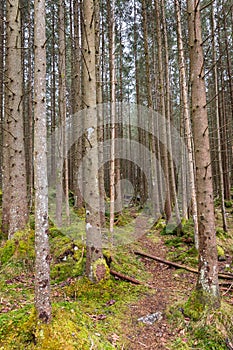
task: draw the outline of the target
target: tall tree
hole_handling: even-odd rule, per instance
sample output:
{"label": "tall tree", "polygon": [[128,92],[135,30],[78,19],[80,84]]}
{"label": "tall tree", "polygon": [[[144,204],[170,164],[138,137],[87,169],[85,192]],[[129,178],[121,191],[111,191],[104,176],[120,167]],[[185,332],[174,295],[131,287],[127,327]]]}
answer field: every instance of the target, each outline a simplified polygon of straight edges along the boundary
{"label": "tall tree", "polygon": [[[162,47],[162,37],[161,20],[161,16],[159,4],[159,0],[154,0],[156,21],[156,28],[158,51],[158,69],[159,91],[158,90],[159,98],[159,105],[158,110],[162,116],[164,122],[166,115],[165,95],[164,80],[163,54]],[[165,178],[166,190],[165,208],[164,209],[166,217],[167,223],[171,218],[172,213],[171,200],[171,192],[169,180],[169,166],[168,162],[167,141],[167,134],[166,125],[163,121],[162,125],[161,136],[162,145],[161,146],[161,160]]]}
{"label": "tall tree", "polygon": [[216,26],[214,14],[214,7],[212,3],[211,8],[211,23],[212,45],[212,50],[214,69],[213,76],[214,74],[214,97],[215,95],[214,104],[215,114],[216,118],[217,140],[217,148],[218,160],[219,182],[219,196],[221,204],[222,219],[224,232],[227,232],[227,227],[226,214],[224,196],[224,178],[222,162],[221,142],[220,127],[220,123],[219,102],[219,98],[218,75],[217,65],[216,50],[216,39],[214,34],[215,32]]}
{"label": "tall tree", "polygon": [[[58,146],[58,158],[57,171],[56,194],[56,218],[58,227],[62,227],[62,213],[63,201],[65,198],[66,218],[69,222],[69,203],[68,168],[68,159],[66,155],[66,140],[68,136],[65,131],[66,129],[66,110],[67,112],[66,103],[66,48],[65,25],[65,4],[64,0],[59,0],[59,60],[58,64],[59,78],[59,109],[58,138],[59,138],[57,146]],[[63,182],[65,185],[65,191],[63,191]],[[65,196],[62,196],[64,192]]]}
{"label": "tall tree", "polygon": [[115,203],[114,205],[115,199],[115,139],[116,107],[116,85],[115,87],[116,82],[115,61],[115,17],[114,19],[115,13],[115,1],[108,0],[107,3],[108,10],[109,30],[109,56],[110,78],[110,88],[111,96],[110,101],[111,103],[110,107],[111,113],[111,123],[110,121],[111,129],[111,145],[110,168],[110,230],[111,236],[113,235],[114,217]]}
{"label": "tall tree", "polygon": [[51,318],[50,285],[50,260],[48,236],[48,191],[47,168],[47,130],[46,107],[46,48],[45,19],[45,0],[35,0],[34,7],[34,32],[35,62],[35,71],[34,76],[35,80],[34,101],[34,123],[35,127],[34,146],[34,172],[35,176],[34,180],[35,194],[35,249],[36,253],[35,270],[35,304],[38,317],[42,322],[46,323],[50,322]]}
{"label": "tall tree", "polygon": [[5,102],[3,146],[4,147],[3,166],[3,202],[2,225],[3,232],[7,233],[9,238],[13,237],[14,233],[18,230],[24,229],[28,220],[28,206],[27,195],[26,172],[26,167],[24,143],[23,103],[23,84],[21,34],[21,12],[19,0],[14,0],[10,2],[6,2],[6,26],[7,30],[6,37],[5,90]]}
{"label": "tall tree", "polygon": [[[102,247],[102,240],[100,227],[99,200],[98,162],[97,137],[97,129],[96,92],[96,73],[95,64],[96,60],[95,49],[95,8],[93,0],[84,0],[82,6],[82,43],[83,55],[82,78],[82,99],[86,114],[86,118],[84,123],[85,139],[85,152],[86,160],[84,168],[84,172],[83,183],[85,196],[86,222],[86,239],[87,243],[86,252],[86,273],[91,280],[98,281],[105,277],[106,271],[106,265],[103,258]],[[90,125],[87,121],[88,121],[92,124]]]}
{"label": "tall tree", "polygon": [[[184,129],[184,134],[186,138],[186,143],[188,156],[189,168],[189,189],[191,194],[191,198],[192,214],[194,225],[194,231],[195,245],[198,249],[198,231],[197,208],[196,192],[195,183],[194,162],[192,137],[191,121],[189,104],[188,97],[188,89],[186,75],[186,66],[184,52],[183,37],[182,33],[181,20],[180,5],[178,0],[175,0],[175,6],[177,22],[177,42],[178,48],[179,70],[180,77],[181,97],[181,105],[183,117]],[[186,168],[183,168],[181,172],[185,172]]]}
{"label": "tall tree", "polygon": [[198,214],[199,242],[199,265],[197,287],[197,297],[200,303],[211,308],[216,308],[220,306],[220,301],[218,279],[218,265],[216,243],[214,206],[213,197],[212,178],[208,126],[208,120],[206,104],[206,89],[204,75],[204,59],[202,41],[202,31],[199,0],[187,0],[189,35],[190,57],[191,93],[192,105],[192,115],[194,142],[196,173],[197,206]]}
{"label": "tall tree", "polygon": [[[0,166],[2,169],[2,149],[3,141],[2,143],[3,130],[2,126],[3,120],[3,91],[4,71],[4,38],[4,13],[3,2],[1,2],[0,7]],[[0,177],[0,184],[2,187],[2,177]]]}

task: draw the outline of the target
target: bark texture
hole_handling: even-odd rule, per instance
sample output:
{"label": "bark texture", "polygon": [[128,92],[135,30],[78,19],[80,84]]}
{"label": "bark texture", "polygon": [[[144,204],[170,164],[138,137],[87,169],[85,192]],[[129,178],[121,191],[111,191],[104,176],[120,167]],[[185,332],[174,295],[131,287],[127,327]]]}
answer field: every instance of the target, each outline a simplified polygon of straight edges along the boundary
{"label": "bark texture", "polygon": [[5,110],[4,125],[3,146],[4,150],[3,163],[3,203],[2,226],[3,232],[8,233],[8,238],[12,238],[15,232],[19,230],[24,229],[28,220],[26,173],[26,168],[24,142],[23,104],[23,82],[21,46],[21,28],[20,7],[19,0],[15,0],[10,2],[6,2],[6,26],[7,30],[6,41],[6,54],[5,77]]}
{"label": "bark texture", "polygon": [[105,276],[106,271],[106,267],[103,263],[102,244],[100,225],[99,205],[99,192],[98,169],[97,131],[97,112],[95,108],[96,104],[96,72],[95,65],[96,61],[95,50],[95,9],[93,0],[87,0],[83,2],[82,15],[83,20],[82,27],[82,46],[83,52],[82,87],[82,92],[83,106],[87,115],[86,116],[86,120],[91,121],[91,127],[88,123],[84,125],[85,139],[85,151],[86,161],[84,167],[83,185],[85,194],[86,222],[86,242],[87,246],[86,259],[86,273],[89,278],[94,281],[97,282]]}
{"label": "bark texture", "polygon": [[42,322],[47,323],[51,320],[50,283],[50,260],[48,236],[48,191],[47,168],[47,159],[46,155],[47,151],[46,116],[46,50],[45,46],[46,42],[45,29],[45,0],[35,0],[34,8],[35,14],[35,20],[34,25],[35,31],[34,35],[35,55],[35,74],[34,113],[35,132],[34,141],[34,172],[35,176],[34,180],[35,194],[35,248],[36,252],[35,273],[35,304],[38,317]]}
{"label": "bark texture", "polygon": [[208,125],[206,102],[206,90],[204,76],[204,61],[202,43],[201,21],[199,4],[199,0],[188,0],[188,12],[190,55],[191,90],[192,102],[192,115],[194,138],[195,159],[196,167],[196,179],[197,201],[198,216],[199,238],[199,269],[197,285],[197,290],[201,297],[199,302],[214,307],[218,307],[220,303],[218,279],[218,267],[216,243],[214,207],[212,181],[212,172],[211,167]]}

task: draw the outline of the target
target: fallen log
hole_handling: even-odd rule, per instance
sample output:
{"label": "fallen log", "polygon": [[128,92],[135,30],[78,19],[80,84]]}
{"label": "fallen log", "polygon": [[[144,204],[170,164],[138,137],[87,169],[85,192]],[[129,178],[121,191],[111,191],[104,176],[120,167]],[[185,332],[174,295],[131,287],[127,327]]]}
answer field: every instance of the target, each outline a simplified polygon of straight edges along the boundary
{"label": "fallen log", "polygon": [[[134,254],[142,256],[148,258],[150,258],[164,264],[177,268],[183,269],[193,273],[198,273],[198,270],[184,265],[169,261],[153,255],[139,251],[134,251]],[[232,280],[233,279],[233,275],[231,274],[225,274],[219,273],[219,278]]]}
{"label": "fallen log", "polygon": [[128,281],[134,284],[140,285],[144,285],[143,283],[138,280],[123,274],[118,272],[111,269],[110,272],[110,274],[121,279]]}

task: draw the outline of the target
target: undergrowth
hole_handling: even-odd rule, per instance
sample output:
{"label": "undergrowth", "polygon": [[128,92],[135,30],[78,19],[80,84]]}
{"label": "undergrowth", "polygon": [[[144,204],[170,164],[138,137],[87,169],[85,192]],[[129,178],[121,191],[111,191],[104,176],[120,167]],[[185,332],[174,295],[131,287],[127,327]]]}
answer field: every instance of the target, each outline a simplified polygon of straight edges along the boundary
{"label": "undergrowth", "polygon": [[[51,289],[53,317],[50,325],[44,325],[37,322],[34,307],[34,233],[33,224],[27,230],[17,233],[12,240],[1,243],[0,252],[0,349],[8,350],[15,349],[69,349],[121,349],[124,345],[127,349],[127,341],[122,334],[124,334],[123,326],[128,305],[134,302],[147,291],[146,287],[133,285],[111,277],[98,284],[94,284],[84,277],[85,255],[85,250],[81,240],[77,241],[66,235],[55,227],[51,227],[49,233],[51,260]],[[142,262],[133,253],[133,248],[129,246],[123,246],[111,251],[106,251],[105,255],[111,256],[113,269],[131,276],[146,281],[149,275],[144,271]]]}
{"label": "undergrowth", "polygon": [[194,349],[205,350],[226,350],[230,348],[229,346],[233,341],[233,321],[232,317],[233,307],[228,304],[222,302],[221,308],[212,312],[207,311],[203,313],[201,318],[198,320],[194,320],[185,314],[185,309],[186,305],[182,304],[178,304],[171,307],[167,312],[167,316],[171,324],[177,331],[177,335],[170,345],[170,350],[177,350],[175,349],[184,350]]}

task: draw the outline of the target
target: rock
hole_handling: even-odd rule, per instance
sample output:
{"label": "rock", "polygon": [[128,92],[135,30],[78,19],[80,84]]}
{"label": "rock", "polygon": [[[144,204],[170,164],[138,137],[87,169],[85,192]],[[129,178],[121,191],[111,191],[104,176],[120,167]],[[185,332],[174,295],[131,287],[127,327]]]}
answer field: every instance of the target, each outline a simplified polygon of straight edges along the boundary
{"label": "rock", "polygon": [[144,324],[151,325],[155,322],[161,320],[162,318],[162,313],[160,312],[155,312],[157,313],[149,314],[148,315],[138,318],[138,319],[139,322],[143,322]]}

